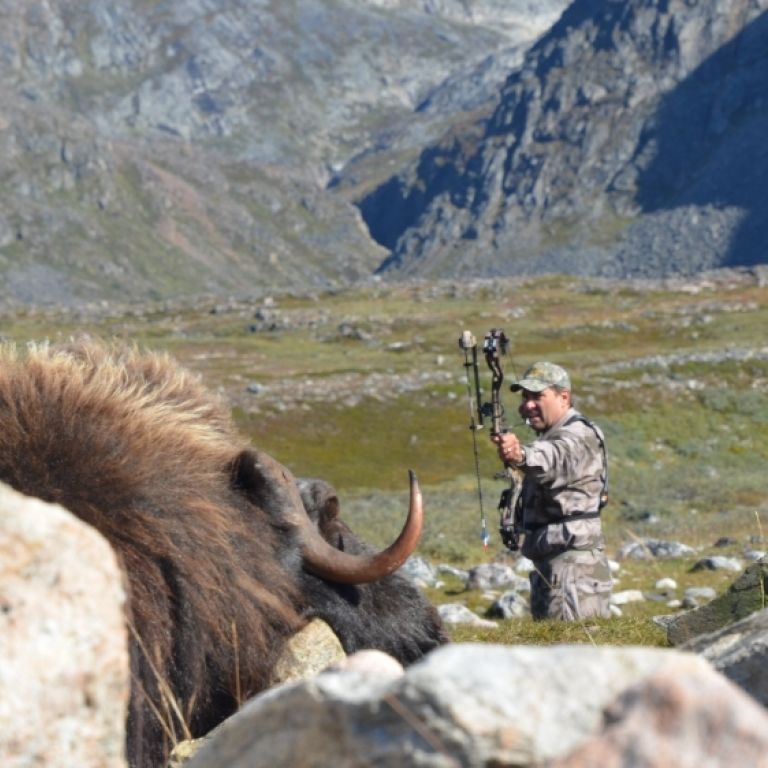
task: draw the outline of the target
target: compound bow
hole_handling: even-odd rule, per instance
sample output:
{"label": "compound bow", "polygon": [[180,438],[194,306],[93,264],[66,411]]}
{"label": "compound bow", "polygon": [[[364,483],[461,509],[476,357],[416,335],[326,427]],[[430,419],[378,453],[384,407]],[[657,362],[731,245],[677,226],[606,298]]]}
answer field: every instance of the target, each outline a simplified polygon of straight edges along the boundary
{"label": "compound bow", "polygon": [[[479,373],[476,339],[470,331],[465,330],[459,340],[459,347],[464,351],[468,398],[470,410],[470,426],[473,436],[473,444],[481,522],[481,539],[484,547],[488,546],[489,538],[483,504],[483,500],[476,435],[477,431],[483,429],[486,417],[491,419],[491,437],[507,432],[504,409],[501,399],[501,388],[504,378],[501,357],[506,354],[509,342],[503,330],[494,328],[484,336],[483,351],[486,363],[492,375],[491,402],[484,402]],[[505,479],[509,485],[502,492],[498,507],[500,518],[499,529],[503,543],[511,550],[519,550],[520,523],[516,514],[517,501],[522,487],[523,472],[518,468],[507,467],[495,477]]]}

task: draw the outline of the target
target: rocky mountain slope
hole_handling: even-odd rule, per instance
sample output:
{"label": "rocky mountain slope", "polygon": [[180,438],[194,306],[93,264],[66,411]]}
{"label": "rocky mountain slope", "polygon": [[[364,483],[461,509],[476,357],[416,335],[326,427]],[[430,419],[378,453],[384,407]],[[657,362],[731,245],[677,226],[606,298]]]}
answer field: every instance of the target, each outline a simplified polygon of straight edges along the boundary
{"label": "rocky mountain slope", "polygon": [[409,165],[361,200],[360,207],[373,235],[393,253],[384,267],[398,275],[485,275],[561,271],[584,274],[657,276],[727,265],[748,265],[768,261],[768,197],[763,186],[768,166],[768,12],[767,0],[701,0],[575,0],[552,29],[529,50],[523,66],[508,77],[492,117],[455,126]]}
{"label": "rocky mountain slope", "polygon": [[[186,293],[329,286],[369,276],[388,253],[371,239],[351,199],[376,186],[460,116],[474,113],[497,98],[499,84],[522,59],[523,49],[557,19],[567,0],[432,0],[421,2],[390,0],[184,0],[169,3],[132,0],[36,0],[20,4],[4,0],[0,2],[0,174],[0,273],[3,302],[73,302],[115,298],[158,298]],[[348,167],[343,184],[334,181]]]}

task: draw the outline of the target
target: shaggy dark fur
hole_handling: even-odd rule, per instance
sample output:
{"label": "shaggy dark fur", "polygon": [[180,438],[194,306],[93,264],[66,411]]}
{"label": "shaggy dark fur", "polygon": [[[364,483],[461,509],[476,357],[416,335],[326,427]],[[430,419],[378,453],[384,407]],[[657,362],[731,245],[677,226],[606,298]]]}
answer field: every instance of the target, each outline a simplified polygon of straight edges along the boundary
{"label": "shaggy dark fur", "polygon": [[[306,572],[302,574],[302,593],[308,600],[307,612],[324,620],[333,627],[347,654],[367,648],[374,648],[387,652],[405,664],[413,662],[448,639],[436,610],[412,582],[396,573],[372,584],[360,585],[330,584]],[[339,500],[333,487],[321,480],[302,480],[299,486],[306,511],[318,527],[325,539],[341,550],[354,554],[369,553],[374,550],[359,540],[339,516]]]}
{"label": "shaggy dark fur", "polygon": [[[364,588],[335,586],[304,573],[294,528],[283,520],[281,506],[298,498],[294,480],[286,470],[262,454],[248,449],[233,427],[227,407],[167,357],[85,343],[60,348],[32,347],[21,359],[12,348],[5,348],[0,361],[0,479],[23,493],[61,504],[100,531],[114,546],[127,577],[133,682],[128,723],[128,755],[131,766],[162,766],[175,739],[204,734],[237,709],[236,691],[244,698],[266,687],[275,661],[286,639],[317,614],[328,620],[347,648],[378,647],[407,663],[446,638],[434,611],[420,595],[394,577]],[[326,507],[319,522],[334,544],[342,540],[354,551],[361,546]],[[163,687],[168,686],[182,713],[179,719]]]}

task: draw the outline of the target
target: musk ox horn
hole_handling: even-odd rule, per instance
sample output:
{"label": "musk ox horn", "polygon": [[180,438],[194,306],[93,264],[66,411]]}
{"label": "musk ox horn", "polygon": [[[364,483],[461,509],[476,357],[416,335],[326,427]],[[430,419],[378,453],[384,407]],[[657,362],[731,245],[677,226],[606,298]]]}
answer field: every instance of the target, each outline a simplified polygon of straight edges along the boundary
{"label": "musk ox horn", "polygon": [[394,543],[380,553],[369,555],[353,555],[342,552],[329,544],[317,531],[314,525],[307,525],[304,530],[308,535],[302,539],[302,547],[305,569],[322,578],[339,583],[352,584],[360,584],[376,581],[396,571],[414,551],[418,543],[423,527],[423,512],[422,497],[415,474],[409,469],[410,485],[410,497],[408,515],[403,528]]}
{"label": "musk ox horn", "polygon": [[409,512],[404,527],[394,543],[380,553],[355,555],[337,549],[324,539],[305,511],[296,480],[287,468],[263,452],[250,450],[242,452],[235,465],[236,482],[241,489],[278,522],[295,528],[299,539],[305,570],[329,581],[346,584],[361,584],[376,581],[396,571],[415,550],[423,528],[423,508],[421,492],[414,472],[409,470],[410,484]]}

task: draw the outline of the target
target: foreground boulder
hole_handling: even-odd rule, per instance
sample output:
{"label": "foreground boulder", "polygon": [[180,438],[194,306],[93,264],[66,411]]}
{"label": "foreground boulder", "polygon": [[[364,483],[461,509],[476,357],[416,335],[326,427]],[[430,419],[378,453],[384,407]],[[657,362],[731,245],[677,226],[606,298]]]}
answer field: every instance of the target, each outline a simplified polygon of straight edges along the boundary
{"label": "foreground boulder", "polygon": [[[580,646],[526,647],[455,643],[435,651],[401,675],[370,674],[354,668],[327,672],[311,680],[280,686],[255,698],[219,728],[189,763],[189,768],[271,768],[276,765],[336,766],[479,766],[568,764],[568,757],[605,733],[609,727],[604,712],[625,700],[648,714],[630,715],[638,710],[628,707],[626,718],[645,718],[643,727],[664,734],[664,708],[658,708],[652,691],[657,689],[673,699],[678,685],[686,694],[676,715],[695,751],[701,755],[708,749],[725,753],[730,739],[747,735],[745,750],[768,750],[768,713],[696,655],[674,650]],[[718,725],[715,747],[696,724],[701,717]],[[693,695],[698,686],[703,697]]]}
{"label": "foreground boulder", "polygon": [[550,764],[548,768],[603,768],[623,766],[635,766],[645,768],[688,768],[746,766],[767,766],[768,735],[765,730],[767,714],[761,707],[719,675],[688,669],[673,671],[667,668],[630,688],[606,709],[601,732],[571,754]]}
{"label": "foreground boulder", "polygon": [[121,573],[112,549],[100,534],[61,508],[22,496],[0,483],[0,766],[76,766],[80,768],[122,768],[125,764],[125,723],[129,694],[128,640],[123,610],[125,600]]}

